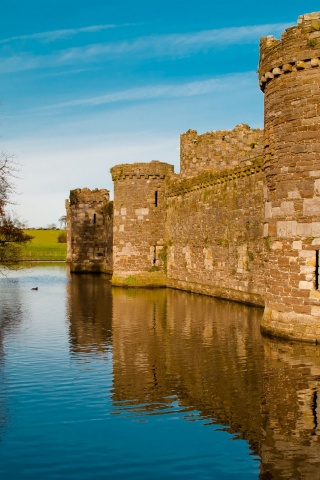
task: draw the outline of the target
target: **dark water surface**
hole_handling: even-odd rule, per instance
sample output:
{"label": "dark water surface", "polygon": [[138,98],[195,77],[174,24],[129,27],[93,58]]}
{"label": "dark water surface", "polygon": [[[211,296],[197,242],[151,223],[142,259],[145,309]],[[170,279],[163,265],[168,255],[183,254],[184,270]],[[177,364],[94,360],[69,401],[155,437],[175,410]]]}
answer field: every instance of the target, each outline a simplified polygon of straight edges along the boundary
{"label": "dark water surface", "polygon": [[[10,274],[8,278],[0,277],[0,480],[21,479],[45,480],[58,479],[243,479],[320,479],[320,348],[314,345],[292,344],[261,337],[259,327],[262,310],[198,295],[167,289],[145,290],[111,288],[108,276],[68,276],[64,265],[45,265]],[[39,291],[30,290],[38,285]]]}

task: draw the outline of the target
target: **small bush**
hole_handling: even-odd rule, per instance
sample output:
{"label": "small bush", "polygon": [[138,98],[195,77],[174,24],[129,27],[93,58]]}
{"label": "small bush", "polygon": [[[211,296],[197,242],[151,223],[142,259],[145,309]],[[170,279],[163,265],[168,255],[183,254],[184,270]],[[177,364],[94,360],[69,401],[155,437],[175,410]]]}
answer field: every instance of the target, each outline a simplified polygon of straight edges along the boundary
{"label": "small bush", "polygon": [[59,234],[57,238],[57,242],[60,243],[66,243],[67,241],[67,236],[66,232],[63,232],[59,233]]}

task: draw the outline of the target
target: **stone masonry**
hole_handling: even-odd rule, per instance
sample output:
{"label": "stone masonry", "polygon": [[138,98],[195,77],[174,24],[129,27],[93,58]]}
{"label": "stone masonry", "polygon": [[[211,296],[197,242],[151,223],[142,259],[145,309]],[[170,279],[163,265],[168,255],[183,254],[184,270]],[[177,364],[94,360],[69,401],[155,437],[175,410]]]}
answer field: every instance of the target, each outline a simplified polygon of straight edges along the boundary
{"label": "stone masonry", "polygon": [[109,199],[109,192],[106,190],[91,190],[84,188],[82,189],[76,189],[71,191],[69,200],[66,200],[67,222],[67,260],[70,264],[70,268],[71,272],[99,272],[112,273],[112,216],[113,206]]}
{"label": "stone masonry", "polygon": [[182,177],[192,177],[197,173],[210,170],[216,171],[216,172],[243,166],[250,163],[251,159],[263,154],[263,130],[259,129],[251,129],[248,125],[242,124],[237,126],[232,131],[228,130],[210,132],[200,135],[194,130],[190,130],[180,136],[181,174]]}
{"label": "stone masonry", "polygon": [[173,174],[173,166],[157,161],[153,161],[147,164],[139,163],[115,166],[111,170],[114,183],[114,218],[113,233],[114,237],[113,252],[114,269],[113,274],[113,285],[119,285],[128,284],[134,286],[162,286],[166,284],[161,253],[165,244],[165,218],[166,208],[165,185],[166,178]]}
{"label": "stone masonry", "polygon": [[[223,130],[200,135],[193,129],[181,135],[180,161],[181,173],[176,176],[171,165],[157,161],[114,166],[111,170],[114,186],[114,214],[112,220],[108,191],[75,190],[67,203],[68,219],[68,258],[74,271],[112,271],[112,284],[119,286],[166,286],[266,307],[261,325],[265,332],[290,339],[316,342],[320,341],[320,51],[320,12],[300,16],[297,25],[286,30],[279,41],[272,37],[262,38],[260,48],[259,82],[265,101],[264,130],[252,129],[243,123],[230,131]],[[113,253],[111,251],[113,229]]]}
{"label": "stone masonry", "polygon": [[279,41],[272,37],[262,38],[260,48],[259,81],[265,97],[265,171],[266,187],[264,235],[269,246],[265,274],[266,283],[265,312],[262,327],[269,332],[296,339],[320,340],[320,300],[319,281],[320,217],[320,19],[319,12],[301,16],[298,21],[298,25],[286,30]]}

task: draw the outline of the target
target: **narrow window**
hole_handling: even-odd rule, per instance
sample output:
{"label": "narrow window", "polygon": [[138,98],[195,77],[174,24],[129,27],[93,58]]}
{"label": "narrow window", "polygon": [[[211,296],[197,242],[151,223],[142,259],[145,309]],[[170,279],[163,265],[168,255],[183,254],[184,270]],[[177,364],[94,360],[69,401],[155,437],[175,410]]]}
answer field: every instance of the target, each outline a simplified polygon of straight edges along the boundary
{"label": "narrow window", "polygon": [[93,218],[93,223],[96,224],[96,213],[94,213]]}
{"label": "narrow window", "polygon": [[158,205],[158,191],[155,191],[155,202],[154,203],[157,208]]}
{"label": "narrow window", "polygon": [[153,264],[156,264],[157,259],[156,252],[156,246],[154,246],[154,253]]}
{"label": "narrow window", "polygon": [[320,281],[319,277],[320,273],[319,268],[320,270],[320,257],[319,250],[316,250],[316,260],[315,277],[315,287],[318,291],[319,289]]}

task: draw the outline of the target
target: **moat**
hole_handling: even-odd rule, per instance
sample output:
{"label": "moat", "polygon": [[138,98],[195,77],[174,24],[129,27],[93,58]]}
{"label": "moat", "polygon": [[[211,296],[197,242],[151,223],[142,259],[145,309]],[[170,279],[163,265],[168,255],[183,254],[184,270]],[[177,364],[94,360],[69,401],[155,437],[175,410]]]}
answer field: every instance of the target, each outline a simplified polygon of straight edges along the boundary
{"label": "moat", "polygon": [[124,289],[111,286],[108,275],[70,275],[62,263],[29,268],[0,277],[0,477],[7,480],[24,479],[156,479],[316,479],[320,479],[320,347],[312,344],[283,342],[262,336],[260,332],[262,309],[171,289]]}

